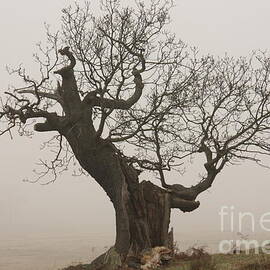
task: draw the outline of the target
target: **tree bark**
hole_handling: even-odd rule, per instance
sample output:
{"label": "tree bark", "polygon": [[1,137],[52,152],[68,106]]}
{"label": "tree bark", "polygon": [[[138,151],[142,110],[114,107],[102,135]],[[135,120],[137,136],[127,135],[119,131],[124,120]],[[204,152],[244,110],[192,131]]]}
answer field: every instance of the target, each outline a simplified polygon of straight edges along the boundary
{"label": "tree bark", "polygon": [[75,155],[81,166],[97,181],[107,194],[114,206],[116,219],[116,238],[114,247],[116,251],[120,256],[122,262],[124,262],[128,256],[136,256],[144,249],[159,246],[168,246],[168,232],[170,220],[171,196],[169,192],[147,181],[139,183],[138,172],[122,157],[117,152],[115,148],[112,144],[100,139],[94,139],[89,131],[91,128],[84,123],[84,121],[78,121],[76,129],[71,130],[68,126],[63,132],[72,148]]}

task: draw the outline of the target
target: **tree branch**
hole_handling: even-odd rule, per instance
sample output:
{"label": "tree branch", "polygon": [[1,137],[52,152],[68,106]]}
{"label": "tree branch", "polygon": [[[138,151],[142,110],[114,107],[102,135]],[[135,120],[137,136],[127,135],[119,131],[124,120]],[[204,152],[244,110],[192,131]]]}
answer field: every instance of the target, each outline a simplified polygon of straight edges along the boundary
{"label": "tree branch", "polygon": [[171,199],[170,204],[171,202],[171,208],[177,208],[184,212],[189,212],[193,211],[199,207],[200,206],[200,202],[198,201],[191,201],[182,199],[177,196],[171,194]]}
{"label": "tree branch", "polygon": [[98,106],[103,108],[118,109],[127,110],[133,106],[140,98],[142,94],[142,91],[144,87],[144,85],[142,81],[141,72],[134,68],[132,74],[134,75],[135,91],[134,93],[129,99],[125,100],[121,99],[115,100],[99,97],[98,97],[91,92],[84,97],[83,103],[87,104],[91,106]]}
{"label": "tree branch", "polygon": [[76,60],[72,52],[69,51],[69,47],[65,47],[64,49],[60,49],[59,52],[61,55],[65,56],[69,59],[70,63],[70,64],[53,73],[61,75],[62,79],[62,83],[61,87],[58,83],[58,90],[61,90],[60,94],[63,101],[62,103],[65,114],[69,116],[77,114],[81,112],[82,108],[81,99],[78,90],[76,78],[75,78],[73,69],[76,64]]}
{"label": "tree branch", "polygon": [[46,111],[40,110],[35,111],[31,108],[29,107],[22,109],[15,109],[9,106],[5,106],[5,113],[9,119],[14,119],[19,118],[21,122],[25,124],[27,120],[27,119],[40,118],[44,118],[46,119],[45,123],[39,123],[35,124],[34,129],[37,131],[55,131],[60,129],[61,127],[61,123],[60,119],[62,118],[55,113],[51,113]]}
{"label": "tree branch", "polygon": [[63,56],[67,56],[70,61],[70,63],[69,65],[62,68],[61,69],[54,72],[55,74],[59,74],[59,75],[63,76],[70,71],[72,71],[76,64],[76,60],[73,54],[68,50],[70,49],[69,47],[65,47],[65,48],[59,50],[59,53]]}
{"label": "tree branch", "polygon": [[[63,104],[63,101],[60,95],[51,93],[44,92],[38,91],[37,92],[40,97],[50,98],[49,99],[55,100],[61,104]],[[21,89],[23,90],[18,90],[17,93],[22,94],[31,94],[36,96],[36,91],[31,89]]]}

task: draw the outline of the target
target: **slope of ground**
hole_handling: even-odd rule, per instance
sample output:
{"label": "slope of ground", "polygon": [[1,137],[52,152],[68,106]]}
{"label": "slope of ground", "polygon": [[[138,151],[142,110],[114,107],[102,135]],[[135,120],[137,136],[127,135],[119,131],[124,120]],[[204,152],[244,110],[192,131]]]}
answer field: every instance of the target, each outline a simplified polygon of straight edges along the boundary
{"label": "slope of ground", "polygon": [[[199,258],[195,258],[189,259],[190,258],[181,259],[177,259],[168,266],[164,266],[158,269],[167,270],[270,270],[270,255],[262,254],[221,254],[209,255],[205,254]],[[62,270],[85,270],[89,269],[87,265],[79,265],[75,266],[71,266],[66,268]],[[128,268],[124,270],[129,270]]]}
{"label": "slope of ground", "polygon": [[174,264],[164,269],[169,270],[270,270],[270,255],[260,254],[233,254],[217,254],[207,257],[202,257],[198,259],[174,262]]}

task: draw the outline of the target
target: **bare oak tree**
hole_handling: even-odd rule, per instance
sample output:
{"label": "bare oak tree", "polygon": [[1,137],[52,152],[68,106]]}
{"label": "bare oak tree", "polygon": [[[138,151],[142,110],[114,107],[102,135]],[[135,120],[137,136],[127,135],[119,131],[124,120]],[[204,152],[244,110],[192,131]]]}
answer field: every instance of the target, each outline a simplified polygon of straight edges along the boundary
{"label": "bare oak tree", "polygon": [[[209,56],[200,56],[197,50],[187,46],[168,31],[170,2],[152,0],[151,5],[146,7],[142,2],[137,2],[136,8],[122,8],[118,0],[103,0],[99,17],[90,13],[90,5],[70,7],[63,10],[61,31],[54,35],[48,31],[48,46],[45,51],[40,45],[41,54],[36,57],[41,74],[40,80],[31,78],[22,67],[13,71],[23,78],[25,86],[6,93],[0,115],[2,128],[1,134],[9,133],[13,128],[19,128],[20,133],[27,133],[26,127],[35,120],[34,130],[38,132],[53,132],[53,139],[49,142],[58,147],[55,158],[50,162],[42,162],[45,170],[39,177],[52,173],[54,181],[63,168],[67,167],[72,159],[76,159],[84,173],[88,173],[104,190],[112,202],[115,210],[116,220],[116,239],[114,249],[122,263],[131,255],[137,254],[145,248],[170,245],[169,228],[171,208],[175,208],[187,213],[198,208],[200,204],[197,198],[201,193],[209,189],[218,175],[225,166],[246,159],[260,163],[263,156],[269,154],[269,119],[270,114],[269,99],[269,82],[270,60],[264,52],[256,52],[251,57],[235,59],[230,57],[216,58]],[[187,188],[179,183],[172,185],[167,183],[172,170],[179,170],[188,159],[196,155],[205,159],[204,173],[198,183]],[[139,174],[144,171],[153,172],[153,179],[160,181],[160,185],[147,181],[140,181]],[[58,77],[60,81],[56,89],[52,91],[51,84]],[[103,255],[98,261],[105,264]]]}

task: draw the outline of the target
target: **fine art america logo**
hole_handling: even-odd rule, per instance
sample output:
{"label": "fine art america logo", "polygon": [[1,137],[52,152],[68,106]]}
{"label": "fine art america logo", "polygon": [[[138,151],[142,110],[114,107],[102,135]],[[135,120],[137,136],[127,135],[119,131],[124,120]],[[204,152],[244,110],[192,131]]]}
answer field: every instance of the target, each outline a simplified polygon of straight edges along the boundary
{"label": "fine art america logo", "polygon": [[244,253],[242,252],[249,253],[252,249],[255,254],[263,253],[270,254],[270,240],[263,240],[261,243],[257,240],[251,240],[242,233],[243,229],[243,225],[249,224],[249,230],[254,233],[256,229],[260,229],[265,232],[270,232],[270,212],[262,214],[259,218],[255,218],[254,214],[250,212],[240,212],[236,213],[234,206],[229,207],[224,205],[219,212],[220,218],[221,232],[229,231],[234,233],[236,229],[237,230],[239,238],[238,240],[224,240],[220,241],[219,246],[219,252],[224,253],[234,252],[235,254]]}

